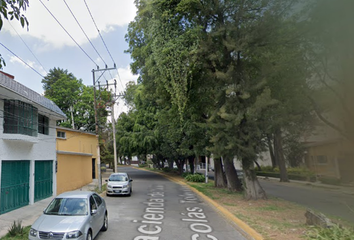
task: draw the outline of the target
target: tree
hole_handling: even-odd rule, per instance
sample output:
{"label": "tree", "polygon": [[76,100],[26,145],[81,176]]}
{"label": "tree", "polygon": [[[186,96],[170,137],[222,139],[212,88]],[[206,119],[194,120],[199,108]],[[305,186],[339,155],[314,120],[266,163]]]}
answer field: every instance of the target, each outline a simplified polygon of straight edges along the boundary
{"label": "tree", "polygon": [[[134,73],[140,74],[139,84],[143,85],[144,93],[150,93],[154,98],[154,106],[157,110],[156,115],[157,121],[153,128],[157,131],[159,150],[154,149],[156,156],[168,158],[183,159],[197,157],[201,154],[208,155],[212,154],[216,160],[217,186],[226,186],[231,190],[241,190],[233,162],[235,157],[242,162],[245,175],[246,198],[251,199],[266,198],[265,194],[258,182],[253,167],[258,155],[266,146],[264,139],[265,134],[271,135],[276,132],[278,137],[282,137],[282,131],[291,132],[281,120],[276,126],[269,117],[281,113],[281,118],[288,112],[280,110],[285,107],[290,108],[291,104],[278,104],[284,99],[276,94],[277,88],[287,87],[286,83],[296,67],[291,68],[289,75],[285,75],[292,55],[288,52],[280,50],[272,53],[274,49],[280,48],[282,42],[278,41],[286,32],[295,35],[291,24],[285,24],[285,18],[289,13],[289,4],[279,0],[254,1],[179,1],[165,0],[163,1],[136,1],[138,12],[136,18],[130,25],[126,38],[129,43],[128,51],[133,59],[132,68]],[[275,62],[276,68],[272,65],[277,57],[281,57],[286,54],[286,64],[279,64],[281,60]],[[141,105],[132,111],[137,116],[147,110]],[[224,163],[226,178],[221,168],[221,158]],[[295,94],[289,102],[298,100],[299,94]],[[277,149],[278,157],[282,147],[281,143]],[[292,48],[297,54],[299,44]],[[273,108],[278,110],[271,111],[273,115],[266,114]],[[294,91],[302,89],[298,86]],[[276,84],[280,79],[282,84]],[[271,37],[274,33],[278,37]],[[143,121],[139,126],[147,123]],[[295,82],[301,85],[301,81]],[[296,80],[301,78],[297,75]]]}
{"label": "tree", "polygon": [[[45,98],[46,97],[50,99],[57,104],[60,109],[66,114],[67,120],[60,122],[59,125],[65,127],[77,129],[83,129],[87,131],[95,131],[94,102],[93,87],[88,87],[83,84],[81,79],[79,80],[71,73],[67,70],[56,68],[50,70],[47,76],[42,80]],[[104,128],[108,114],[105,107],[111,102],[111,95],[107,90],[98,90],[97,109],[99,118],[98,119],[99,125]]]}
{"label": "tree", "polygon": [[[28,26],[29,24],[27,19],[22,12],[26,10],[29,5],[29,1],[27,0],[2,0],[0,6],[0,29],[1,31],[3,25],[4,19],[9,20],[13,20],[14,18],[19,21],[22,27]],[[6,65],[4,60],[1,56],[1,53],[0,56],[0,69],[1,69]]]}
{"label": "tree", "polygon": [[313,75],[310,82],[312,91],[307,94],[312,103],[319,119],[328,126],[336,131],[340,136],[354,143],[354,112],[352,107],[354,86],[352,77],[354,73],[353,62],[354,51],[351,44],[354,40],[354,30],[350,26],[354,19],[351,9],[354,7],[354,1],[340,0],[335,2],[327,0],[321,1],[314,1],[313,7],[307,11],[308,22],[305,35],[307,42],[306,48],[307,52],[307,62]]}

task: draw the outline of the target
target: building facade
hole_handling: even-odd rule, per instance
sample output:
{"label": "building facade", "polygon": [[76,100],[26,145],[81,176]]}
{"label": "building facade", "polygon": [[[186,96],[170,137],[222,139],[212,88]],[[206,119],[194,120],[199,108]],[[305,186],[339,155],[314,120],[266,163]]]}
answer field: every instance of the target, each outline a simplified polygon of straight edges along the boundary
{"label": "building facade", "polygon": [[56,121],[65,119],[66,117],[59,107],[50,100],[44,97],[14,80],[13,76],[0,71],[0,175],[0,184],[1,188],[0,201],[0,214],[13,210],[51,196],[56,195],[57,184],[56,179]]}
{"label": "building facade", "polygon": [[97,150],[98,140],[95,134],[72,129],[57,127],[57,140],[56,144],[57,156],[57,194],[67,191],[78,189],[90,183],[98,177],[97,164]]}

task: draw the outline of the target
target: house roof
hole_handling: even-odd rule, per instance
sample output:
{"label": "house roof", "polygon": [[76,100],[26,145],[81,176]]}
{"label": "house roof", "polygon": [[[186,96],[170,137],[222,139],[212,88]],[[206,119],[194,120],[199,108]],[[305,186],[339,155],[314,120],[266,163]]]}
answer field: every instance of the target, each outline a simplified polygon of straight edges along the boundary
{"label": "house roof", "polygon": [[[0,71],[0,87],[4,88],[20,97],[18,100],[23,100],[31,103],[34,105],[38,105],[50,111],[49,115],[50,114],[54,114],[57,119],[66,119],[66,116],[64,112],[52,101],[43,96],[29,88],[14,80],[14,76],[11,75]],[[7,96],[0,95],[1,98],[11,99],[15,99],[9,95]]]}

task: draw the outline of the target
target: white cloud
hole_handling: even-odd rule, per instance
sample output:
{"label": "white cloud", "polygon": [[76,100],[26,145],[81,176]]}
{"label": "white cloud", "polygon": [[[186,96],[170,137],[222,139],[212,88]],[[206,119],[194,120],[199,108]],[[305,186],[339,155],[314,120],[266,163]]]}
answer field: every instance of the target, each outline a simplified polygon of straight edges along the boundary
{"label": "white cloud", "polygon": [[10,56],[10,61],[11,63],[15,63],[19,64],[23,67],[27,69],[32,68],[39,72],[39,73],[44,76],[48,73],[43,69],[43,67],[39,65],[32,61],[28,60],[27,61],[23,60],[28,64],[26,64],[18,58],[14,56]]}
{"label": "white cloud", "polygon": [[[44,47],[59,48],[65,46],[72,46],[77,45],[68,35],[39,1],[30,1],[30,5],[25,14],[29,22],[29,31],[21,28],[19,23],[11,23],[20,35],[29,35],[44,41]],[[107,32],[112,31],[118,26],[125,26],[135,18],[136,10],[133,0],[86,0],[92,15],[99,30],[102,35]],[[75,40],[80,45],[87,42],[87,39],[66,6],[64,1],[50,0],[41,0],[60,23]],[[87,9],[84,1],[71,1],[67,0],[66,2],[83,29],[91,40],[99,36],[97,30]],[[5,22],[4,26],[4,30],[10,31],[12,35],[16,35],[12,28]]]}
{"label": "white cloud", "polygon": [[132,71],[131,73],[130,65],[129,65],[125,68],[120,68],[118,69],[119,75],[123,85],[124,85],[124,88],[128,82],[132,81],[136,83],[137,81],[138,75],[133,75]]}

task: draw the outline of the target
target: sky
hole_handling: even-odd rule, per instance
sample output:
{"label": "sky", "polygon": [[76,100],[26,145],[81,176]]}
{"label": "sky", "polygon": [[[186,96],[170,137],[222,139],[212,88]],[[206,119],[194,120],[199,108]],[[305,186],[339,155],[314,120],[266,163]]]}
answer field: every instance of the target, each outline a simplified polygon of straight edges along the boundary
{"label": "sky", "polygon": [[[24,13],[29,23],[29,28],[22,28],[20,22],[16,20],[10,21],[5,20],[3,27],[0,32],[0,53],[7,64],[1,70],[14,76],[16,81],[41,94],[44,92],[42,81],[43,77],[47,75],[50,69],[59,68],[66,70],[77,78],[82,80],[85,85],[93,86],[93,70],[108,68],[112,68],[116,65],[117,70],[103,71],[95,71],[95,79],[100,81],[102,85],[106,84],[106,80],[110,83],[117,79],[117,93],[123,92],[127,82],[136,80],[138,76],[131,73],[130,67],[131,59],[129,54],[123,52],[129,48],[125,38],[129,22],[134,20],[136,13],[136,8],[133,0],[31,0],[27,9]],[[115,115],[127,110],[123,102],[119,101],[116,107]]]}

